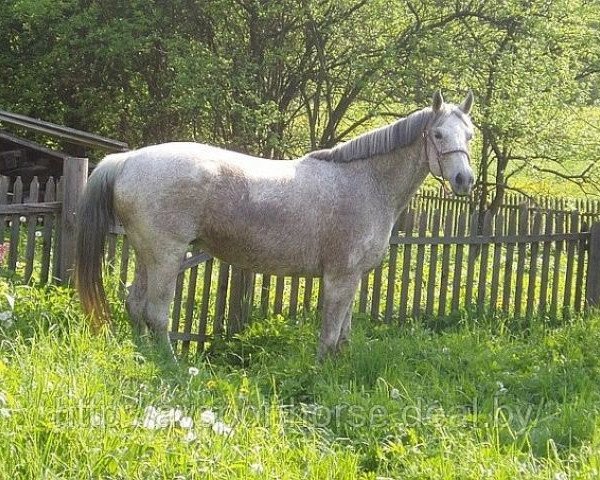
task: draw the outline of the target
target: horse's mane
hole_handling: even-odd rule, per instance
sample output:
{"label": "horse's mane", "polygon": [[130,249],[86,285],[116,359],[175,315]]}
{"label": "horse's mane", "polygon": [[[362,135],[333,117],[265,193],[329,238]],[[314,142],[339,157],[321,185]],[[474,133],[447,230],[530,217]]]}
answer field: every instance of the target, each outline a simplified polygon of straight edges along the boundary
{"label": "horse's mane", "polygon": [[315,159],[340,163],[346,163],[388,153],[395,149],[412,144],[423,131],[433,112],[430,107],[414,112],[390,125],[385,126],[363,134],[354,139],[331,148],[311,152],[307,156]]}

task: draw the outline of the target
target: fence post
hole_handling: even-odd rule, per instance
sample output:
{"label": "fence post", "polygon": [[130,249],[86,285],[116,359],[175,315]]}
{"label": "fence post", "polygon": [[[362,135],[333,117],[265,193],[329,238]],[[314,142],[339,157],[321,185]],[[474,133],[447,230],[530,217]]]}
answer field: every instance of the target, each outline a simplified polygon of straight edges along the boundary
{"label": "fence post", "polygon": [[590,232],[590,237],[588,263],[587,271],[586,292],[586,307],[596,307],[600,306],[600,222],[595,222],[592,226]]}
{"label": "fence post", "polygon": [[63,192],[61,234],[59,278],[62,284],[68,284],[72,278],[75,259],[76,235],[76,214],[83,191],[87,181],[88,171],[88,158],[67,157],[64,161],[63,166]]}

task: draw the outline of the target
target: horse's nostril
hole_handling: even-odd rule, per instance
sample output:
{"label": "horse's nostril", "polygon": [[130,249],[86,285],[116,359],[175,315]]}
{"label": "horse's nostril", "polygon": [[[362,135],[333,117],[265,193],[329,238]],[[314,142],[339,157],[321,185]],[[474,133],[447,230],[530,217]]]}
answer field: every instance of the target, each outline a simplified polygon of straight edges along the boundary
{"label": "horse's nostril", "polygon": [[463,182],[463,175],[462,177],[461,173],[458,173],[455,178],[455,181],[457,185],[461,185]]}

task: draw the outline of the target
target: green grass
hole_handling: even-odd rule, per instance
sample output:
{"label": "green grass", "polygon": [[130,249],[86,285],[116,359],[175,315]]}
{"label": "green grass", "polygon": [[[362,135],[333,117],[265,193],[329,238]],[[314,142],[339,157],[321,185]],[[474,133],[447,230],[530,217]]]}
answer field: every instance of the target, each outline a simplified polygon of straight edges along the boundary
{"label": "green grass", "polygon": [[[14,324],[0,331],[0,478],[142,478],[264,478],[299,479],[360,478],[443,479],[518,478],[553,479],[598,478],[600,467],[600,317],[579,320],[551,329],[540,324],[524,332],[471,323],[435,332],[413,322],[400,327],[376,325],[357,317],[350,348],[338,358],[320,365],[315,362],[317,325],[312,319],[293,325],[281,317],[258,320],[242,335],[205,357],[169,365],[146,347],[140,350],[133,345],[119,307],[116,334],[92,337],[70,291],[54,287],[41,288],[13,286],[3,281],[0,285],[0,311],[10,310],[9,299],[14,299]],[[179,424],[156,429],[144,428],[145,409],[150,406],[165,410],[175,407],[194,420],[194,440]],[[200,417],[208,409],[234,430],[230,436],[216,433]],[[189,375],[189,366],[197,367],[197,375]]]}

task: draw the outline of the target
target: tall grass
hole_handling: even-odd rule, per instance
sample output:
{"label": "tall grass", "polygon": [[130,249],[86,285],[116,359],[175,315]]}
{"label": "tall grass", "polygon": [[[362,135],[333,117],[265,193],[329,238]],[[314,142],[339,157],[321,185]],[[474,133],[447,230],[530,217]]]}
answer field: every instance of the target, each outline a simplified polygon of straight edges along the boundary
{"label": "tall grass", "polygon": [[[14,286],[4,281],[0,285],[0,311],[12,311],[14,324],[0,320],[0,478],[192,478],[373,479],[380,478],[537,479],[597,478],[600,470],[600,436],[598,432],[600,409],[600,317],[577,319],[552,329],[536,323],[525,333],[509,326],[500,330],[480,321],[434,332],[419,322],[409,322],[402,327],[378,325],[357,317],[350,347],[340,357],[318,365],[315,361],[317,321],[309,317],[298,324],[283,317],[258,319],[241,335],[191,363],[170,364],[155,355],[149,346],[137,348],[131,343],[120,306],[116,305],[116,331],[103,336],[91,336],[70,290],[54,287],[41,288]],[[193,426],[167,420],[162,428],[146,421],[150,405],[163,412],[178,410],[193,421]],[[206,423],[209,409],[222,424]]]}

